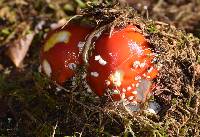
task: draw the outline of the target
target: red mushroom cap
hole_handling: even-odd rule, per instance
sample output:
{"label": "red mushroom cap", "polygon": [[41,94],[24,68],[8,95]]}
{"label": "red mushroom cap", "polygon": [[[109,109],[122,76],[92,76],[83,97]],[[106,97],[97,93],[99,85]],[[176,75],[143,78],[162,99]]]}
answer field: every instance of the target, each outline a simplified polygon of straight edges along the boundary
{"label": "red mushroom cap", "polygon": [[149,45],[145,39],[143,35],[136,31],[137,28],[134,26],[128,26],[123,29],[115,29],[110,38],[108,33],[103,33],[97,41],[96,40],[95,48],[92,52],[92,56],[89,59],[89,63],[87,79],[88,82],[93,91],[95,91],[100,97],[104,94],[106,90],[110,91],[112,98],[115,100],[125,99],[131,102],[144,102],[148,94],[151,90],[152,84],[152,79],[155,78],[158,72],[154,67],[152,60],[154,56],[153,52],[150,50]]}
{"label": "red mushroom cap", "polygon": [[69,24],[64,28],[59,28],[53,31],[52,31],[48,34],[44,44],[41,50],[41,58],[42,70],[46,75],[50,77],[58,83],[60,83],[60,84],[64,82],[74,75],[74,70],[77,66],[78,65],[82,63],[82,60],[81,51],[83,47],[86,36],[90,33],[92,29],[90,27],[73,24]]}

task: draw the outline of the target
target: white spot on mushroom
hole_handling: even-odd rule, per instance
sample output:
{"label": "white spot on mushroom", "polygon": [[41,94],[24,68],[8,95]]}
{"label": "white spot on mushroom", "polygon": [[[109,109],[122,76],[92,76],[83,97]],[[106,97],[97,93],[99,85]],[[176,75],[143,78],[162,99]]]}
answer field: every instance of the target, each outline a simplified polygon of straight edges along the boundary
{"label": "white spot on mushroom", "polygon": [[111,85],[110,84],[110,81],[108,80],[105,81],[107,86]]}
{"label": "white spot on mushroom", "polygon": [[133,66],[134,68],[138,68],[140,65],[140,61],[134,61]]}
{"label": "white spot on mushroom", "polygon": [[152,66],[151,68],[147,70],[148,73],[152,72],[153,68]]}
{"label": "white spot on mushroom", "polygon": [[136,87],[139,87],[139,83],[138,84],[137,82]]}
{"label": "white spot on mushroom", "polygon": [[107,63],[100,55],[96,55],[98,56],[95,56],[95,60],[99,62],[99,64],[103,65],[103,66],[107,64]]}
{"label": "white spot on mushroom", "polygon": [[100,55],[96,55],[98,56],[95,56],[95,60],[97,61],[100,60],[101,56]]}
{"label": "white spot on mushroom", "polygon": [[140,61],[136,61],[133,63],[133,67],[136,68],[140,67],[141,68],[145,67],[146,63],[146,59],[142,64]]}
{"label": "white spot on mushroom", "polygon": [[97,72],[91,72],[91,76],[98,77],[99,75],[99,73]]}
{"label": "white spot on mushroom", "polygon": [[130,100],[131,100],[135,97],[131,96],[127,98],[129,99]]}
{"label": "white spot on mushroom", "polygon": [[104,66],[105,65],[108,63],[104,60],[102,58],[101,60],[100,58],[99,63]]}
{"label": "white spot on mushroom", "polygon": [[52,73],[51,67],[47,60],[43,60],[42,65],[42,67],[45,73],[48,77],[51,77],[51,73]]}
{"label": "white spot on mushroom", "polygon": [[119,94],[120,93],[119,90],[113,90],[112,94]]}
{"label": "white spot on mushroom", "polygon": [[146,74],[144,72],[143,76],[146,77]]}
{"label": "white spot on mushroom", "polygon": [[121,90],[124,92],[126,92],[126,89],[124,88]]}
{"label": "white spot on mushroom", "polygon": [[149,79],[152,77],[148,76],[146,77]]}
{"label": "white spot on mushroom", "polygon": [[135,79],[136,81],[141,79],[141,76],[136,76]]}
{"label": "white spot on mushroom", "polygon": [[128,86],[127,89],[127,91],[130,91],[132,89],[131,86]]}
{"label": "white spot on mushroom", "polygon": [[75,70],[77,66],[75,63],[69,63],[68,66],[71,70]]}
{"label": "white spot on mushroom", "polygon": [[140,64],[140,68],[144,68],[146,64],[146,61]]}
{"label": "white spot on mushroom", "polygon": [[114,85],[120,87],[121,86],[122,76],[120,72],[119,71],[115,71],[115,73],[110,76],[110,80],[112,81]]}
{"label": "white spot on mushroom", "polygon": [[137,91],[133,91],[132,94],[136,95],[137,93]]}
{"label": "white spot on mushroom", "polygon": [[122,93],[121,98],[124,99],[125,99],[125,93]]}

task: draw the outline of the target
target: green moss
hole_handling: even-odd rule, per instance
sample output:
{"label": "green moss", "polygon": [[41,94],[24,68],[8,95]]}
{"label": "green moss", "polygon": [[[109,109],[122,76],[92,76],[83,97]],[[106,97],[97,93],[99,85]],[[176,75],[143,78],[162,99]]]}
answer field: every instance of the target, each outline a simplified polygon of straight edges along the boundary
{"label": "green moss", "polygon": [[147,26],[145,27],[147,27],[147,31],[150,33],[157,33],[158,31],[155,25],[156,24],[151,23],[153,24],[151,24]]}

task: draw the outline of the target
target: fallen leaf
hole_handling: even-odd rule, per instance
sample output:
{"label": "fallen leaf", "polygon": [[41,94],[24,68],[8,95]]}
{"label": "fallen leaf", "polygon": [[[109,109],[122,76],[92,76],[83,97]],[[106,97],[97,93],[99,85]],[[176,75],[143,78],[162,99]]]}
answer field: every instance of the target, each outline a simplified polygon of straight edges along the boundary
{"label": "fallen leaf", "polygon": [[26,35],[19,39],[16,40],[12,43],[13,44],[9,46],[8,51],[7,53],[10,58],[15,65],[16,67],[20,67],[21,66],[24,59],[27,53],[32,41],[34,37],[35,33],[30,33]]}

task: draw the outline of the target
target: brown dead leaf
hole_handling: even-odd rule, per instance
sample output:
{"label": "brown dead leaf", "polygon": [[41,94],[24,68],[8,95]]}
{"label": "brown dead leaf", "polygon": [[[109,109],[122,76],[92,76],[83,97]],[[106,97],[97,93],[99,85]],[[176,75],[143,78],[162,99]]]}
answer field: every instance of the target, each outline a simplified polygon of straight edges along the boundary
{"label": "brown dead leaf", "polygon": [[36,33],[32,33],[28,34],[19,39],[15,40],[12,44],[12,45],[9,46],[8,51],[7,53],[10,58],[15,65],[17,67],[21,67],[23,61],[26,55],[32,41],[35,34]]}

